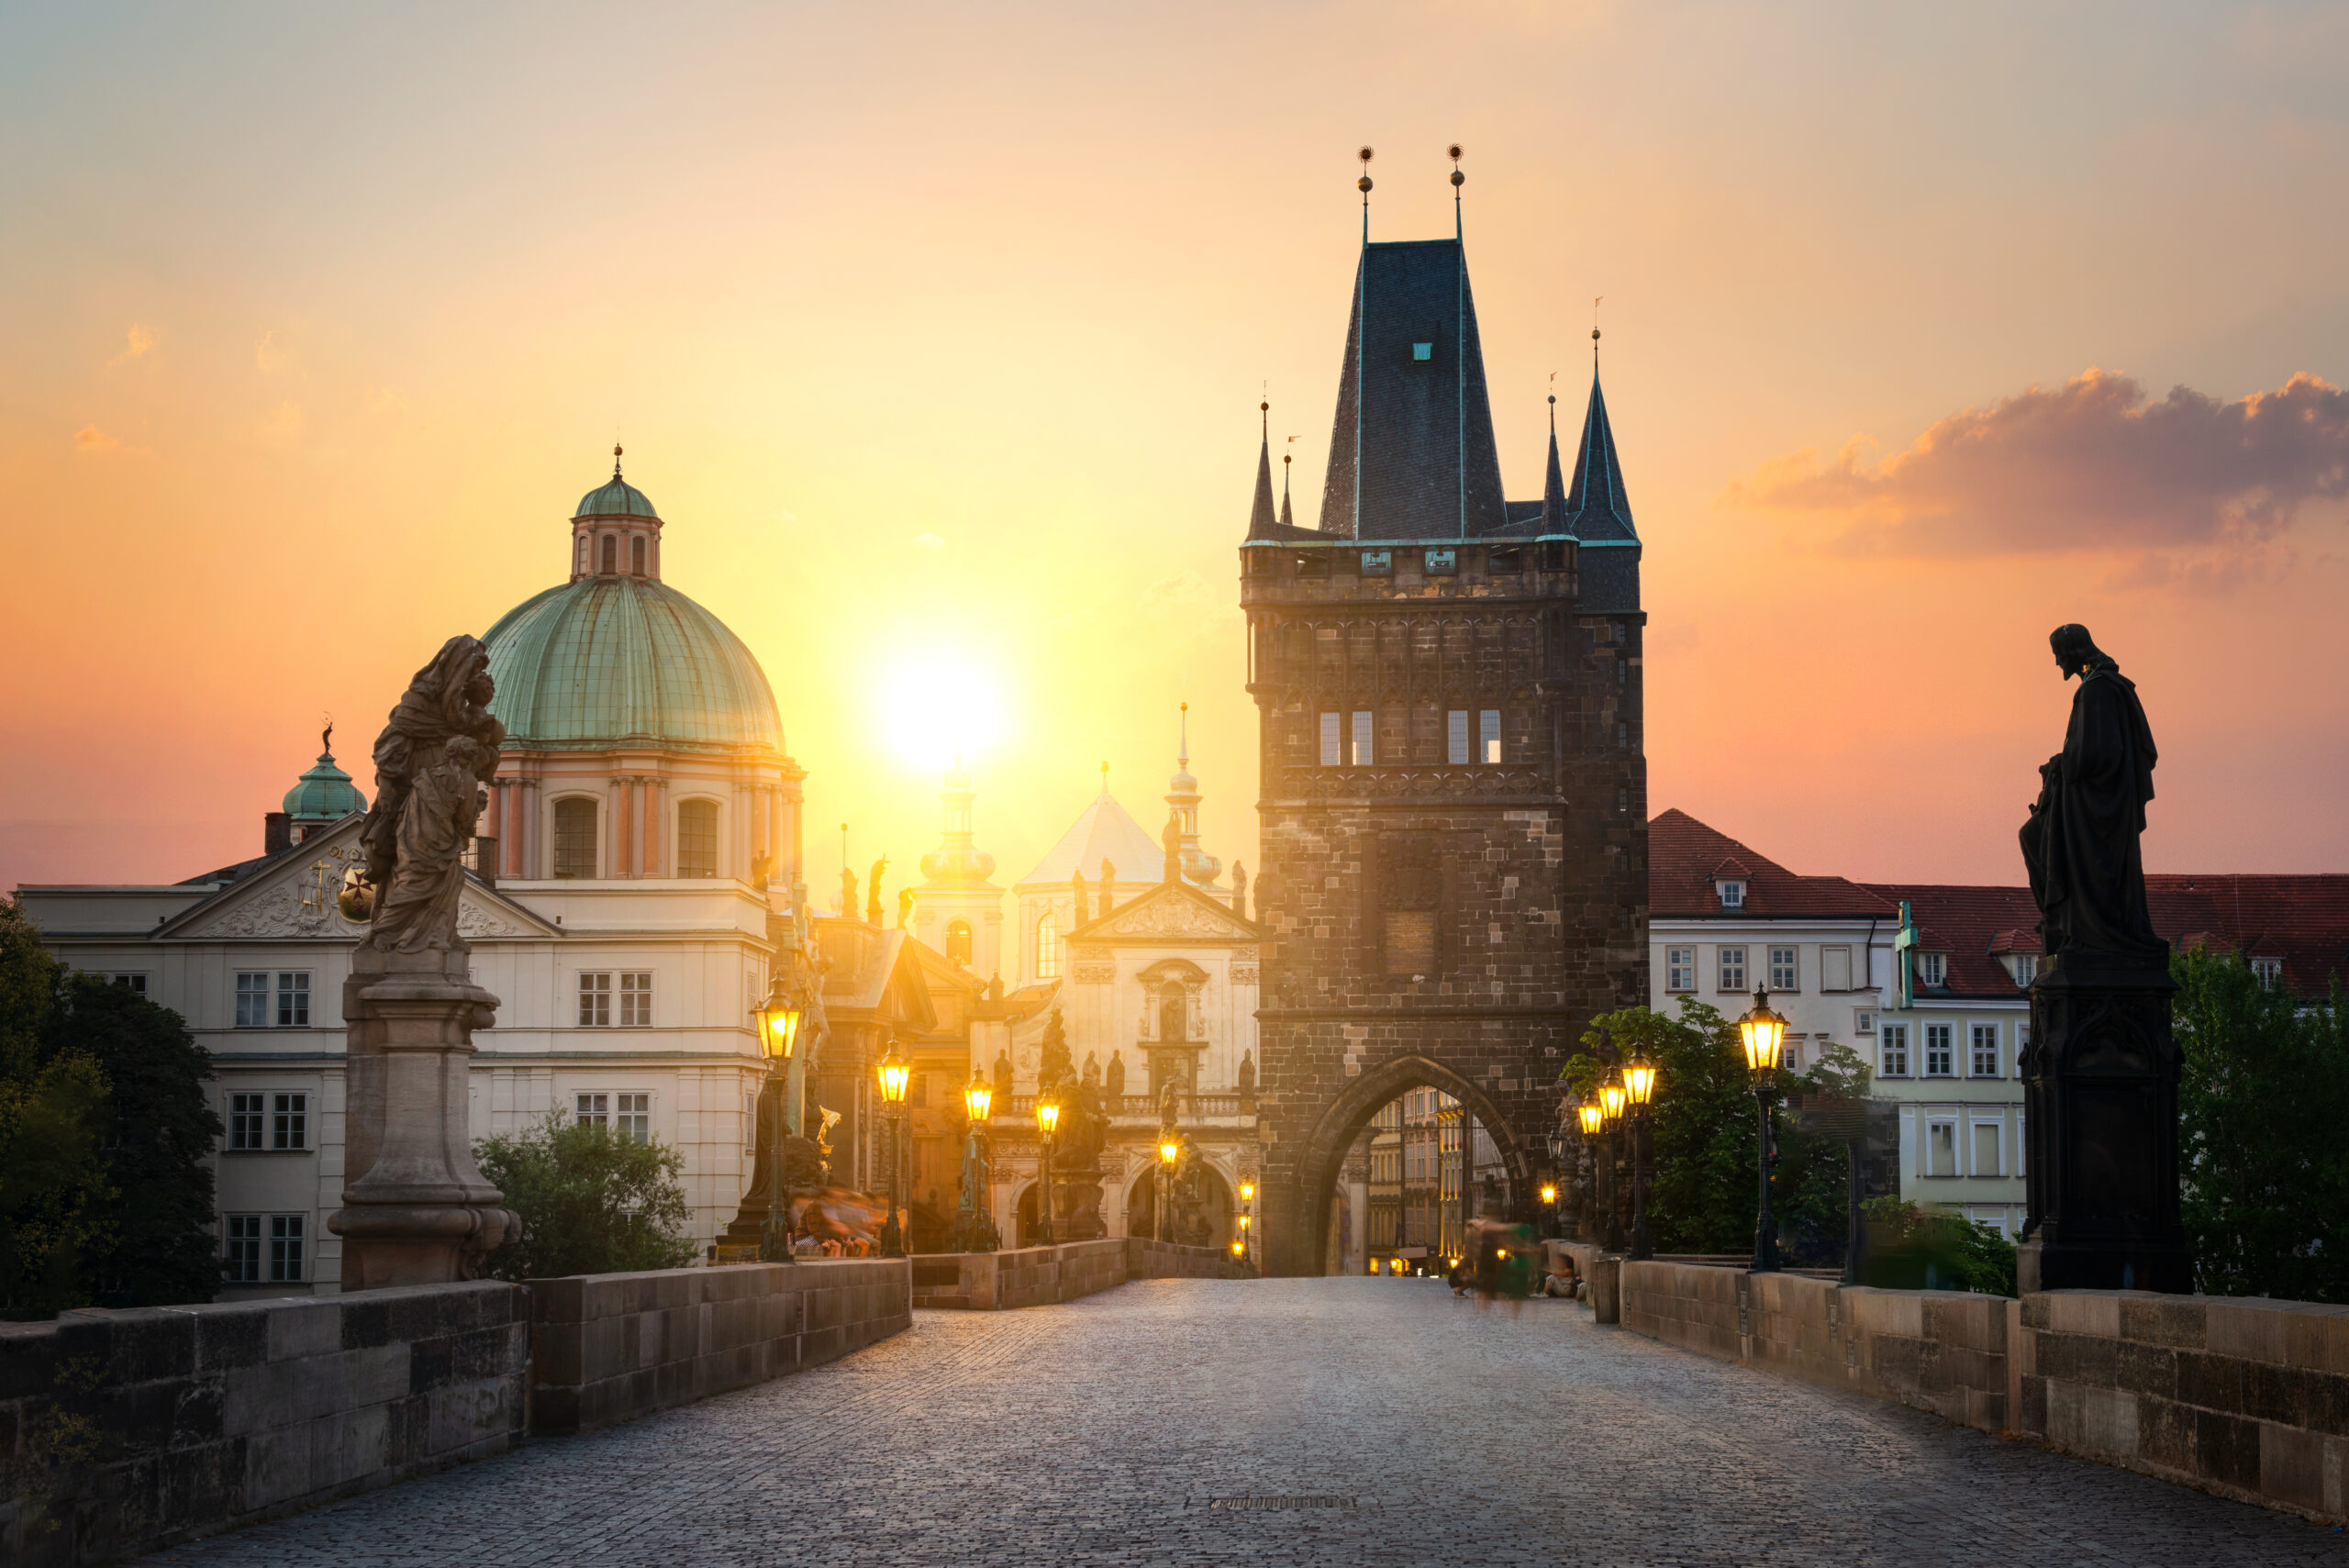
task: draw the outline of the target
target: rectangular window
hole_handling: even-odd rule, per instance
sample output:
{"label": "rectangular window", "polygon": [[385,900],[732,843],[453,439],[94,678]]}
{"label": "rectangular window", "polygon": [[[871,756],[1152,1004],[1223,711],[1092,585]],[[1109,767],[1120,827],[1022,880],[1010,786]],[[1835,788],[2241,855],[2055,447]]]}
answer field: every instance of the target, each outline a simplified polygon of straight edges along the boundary
{"label": "rectangular window", "polygon": [[276,1027],[308,1027],[310,974],[306,972],[280,972],[276,977]]}
{"label": "rectangular window", "polygon": [[144,973],[116,973],[111,975],[112,983],[142,996],[147,994],[148,975]]}
{"label": "rectangular window", "polygon": [[1667,990],[1673,992],[1689,992],[1695,989],[1696,950],[1692,948],[1672,948],[1667,950]]}
{"label": "rectangular window", "polygon": [[1327,767],[1339,766],[1341,761],[1341,716],[1333,711],[1320,714],[1320,765]]}
{"label": "rectangular window", "polygon": [[257,1151],[264,1148],[265,1097],[262,1094],[239,1094],[229,1095],[228,1146],[231,1151]]}
{"label": "rectangular window", "polygon": [[1854,1033],[1861,1035],[1874,1034],[1876,1025],[1876,1017],[1873,1009],[1855,1009],[1854,1016]]}
{"label": "rectangular window", "polygon": [[2277,957],[2255,957],[2250,960],[2251,970],[2263,990],[2272,990],[2281,979],[2283,961]]}
{"label": "rectangular window", "polygon": [[595,800],[573,797],[554,802],[554,876],[559,879],[594,879],[597,869],[598,808]]}
{"label": "rectangular window", "polygon": [[308,1149],[306,1134],[306,1095],[299,1093],[281,1093],[273,1095],[271,1129],[271,1148],[281,1151],[300,1151]]}
{"label": "rectangular window", "polygon": [[622,1027],[651,1027],[651,1021],[652,974],[648,972],[625,972],[619,977],[620,1023]]}
{"label": "rectangular window", "polygon": [[304,1252],[306,1216],[271,1216],[269,1243],[269,1280],[273,1283],[297,1283],[306,1279]]}
{"label": "rectangular window", "polygon": [[1928,1166],[1922,1174],[1937,1177],[1953,1177],[1957,1174],[1956,1159],[1956,1124],[1953,1121],[1936,1121],[1929,1123],[1926,1155]]}
{"label": "rectangular window", "polygon": [[2001,1173],[2001,1128],[1997,1122],[1975,1122],[1973,1126],[1973,1175],[1979,1177],[1998,1177]]}
{"label": "rectangular window", "polygon": [[1770,988],[1774,991],[1793,992],[1799,989],[1798,948],[1774,946],[1769,949]]}
{"label": "rectangular window", "polygon": [[1847,992],[1853,989],[1852,979],[1853,974],[1852,951],[1848,946],[1823,946],[1820,950],[1820,988],[1822,992],[1835,993]]}
{"label": "rectangular window", "polygon": [[233,1215],[227,1217],[223,1270],[224,1280],[230,1284],[256,1284],[262,1281],[262,1217],[256,1215]]}
{"label": "rectangular window", "polygon": [[2025,953],[2014,954],[2011,960],[2011,971],[2019,987],[2027,987],[2035,981],[2041,955]]}
{"label": "rectangular window", "polygon": [[1725,993],[1736,993],[1744,991],[1746,981],[1745,948],[1742,946],[1723,946],[1719,952],[1719,990]]}
{"label": "rectangular window", "polygon": [[1503,762],[1499,710],[1479,710],[1479,754],[1484,764],[1497,765]]}
{"label": "rectangular window", "polygon": [[1447,761],[1452,765],[1468,765],[1471,762],[1469,729],[1469,715],[1467,710],[1450,710],[1447,715]]}
{"label": "rectangular window", "polygon": [[609,1125],[609,1098],[607,1095],[582,1093],[575,1095],[575,1119],[578,1126],[604,1127]]}
{"label": "rectangular window", "polygon": [[1629,743],[1629,728],[1627,722],[1619,721],[1616,727],[1616,743],[1618,747],[1627,747]]}
{"label": "rectangular window", "polygon": [[1999,1029],[1998,1025],[1977,1023],[1971,1026],[1971,1075],[1979,1078],[1995,1078],[2001,1075]]}
{"label": "rectangular window", "polygon": [[1886,1023],[1881,1026],[1879,1049],[1880,1073],[1885,1077],[1907,1077],[1909,1073],[1909,1027],[1905,1024]]}
{"label": "rectangular window", "polygon": [[1356,711],[1352,714],[1349,766],[1364,767],[1372,765],[1374,758],[1374,715],[1366,711]]}
{"label": "rectangular window", "polygon": [[578,977],[578,1027],[608,1027],[611,1022],[611,975],[607,973],[582,973]]}
{"label": "rectangular window", "polygon": [[717,876],[718,858],[718,804],[707,800],[685,800],[677,808],[677,873],[679,877],[709,878]]}
{"label": "rectangular window", "polygon": [[624,1093],[618,1095],[613,1125],[617,1132],[640,1143],[650,1142],[650,1093]]}
{"label": "rectangular window", "polygon": [[1954,1026],[1947,1024],[1927,1024],[1924,1028],[1924,1075],[1931,1077],[1954,1077],[1954,1051],[1953,1042]]}
{"label": "rectangular window", "polygon": [[1916,955],[1917,966],[1917,977],[1920,984],[1929,987],[1940,987],[1944,984],[1946,955],[1939,952],[1923,952]]}
{"label": "rectangular window", "polygon": [[270,987],[270,973],[239,972],[236,975],[236,1002],[235,1027],[241,1029],[265,1028],[269,1026]]}
{"label": "rectangular window", "polygon": [[1787,1071],[1799,1073],[1802,1069],[1802,1046],[1797,1041],[1790,1039],[1781,1042],[1779,1066]]}

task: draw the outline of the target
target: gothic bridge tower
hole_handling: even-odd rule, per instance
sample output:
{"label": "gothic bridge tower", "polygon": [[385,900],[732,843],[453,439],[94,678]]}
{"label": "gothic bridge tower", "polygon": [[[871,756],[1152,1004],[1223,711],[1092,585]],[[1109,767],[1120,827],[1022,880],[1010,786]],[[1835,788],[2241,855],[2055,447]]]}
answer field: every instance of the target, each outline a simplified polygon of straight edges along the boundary
{"label": "gothic bridge tower", "polygon": [[1353,297],[1319,528],[1290,527],[1275,513],[1266,439],[1241,562],[1251,691],[1260,706],[1263,968],[1260,1095],[1267,1264],[1277,1274],[1321,1273],[1331,1240],[1333,1184],[1346,1151],[1372,1115],[1407,1088],[1429,1084],[1457,1096],[1492,1136],[1510,1175],[1512,1214],[1530,1219],[1561,1096],[1557,1075],[1591,1018],[1647,998],[1647,809],[1642,717],[1640,554],[1596,371],[1569,485],[1562,470],[1554,408],[1542,499],[1505,500],[1462,239],[1371,244],[1364,236]]}

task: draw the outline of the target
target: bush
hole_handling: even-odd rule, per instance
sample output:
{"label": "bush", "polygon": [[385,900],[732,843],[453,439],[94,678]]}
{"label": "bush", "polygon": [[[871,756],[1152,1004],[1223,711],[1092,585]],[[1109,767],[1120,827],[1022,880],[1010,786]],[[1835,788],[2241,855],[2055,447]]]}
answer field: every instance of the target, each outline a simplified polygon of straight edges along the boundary
{"label": "bush", "polygon": [[690,1262],[696,1250],[685,1229],[690,1211],[678,1180],[685,1165],[681,1154],[655,1141],[640,1141],[601,1126],[567,1124],[558,1111],[527,1133],[486,1139],[474,1145],[477,1163],[523,1223],[521,1238],[492,1253],[488,1270],[495,1277],[518,1282],[529,1279],[676,1268]]}
{"label": "bush", "polygon": [[1881,1288],[1960,1290],[2010,1297],[2016,1296],[2016,1249],[1994,1229],[1954,1214],[1924,1208],[1902,1198],[1884,1197],[1868,1201],[1862,1209],[1867,1232],[1866,1284]]}

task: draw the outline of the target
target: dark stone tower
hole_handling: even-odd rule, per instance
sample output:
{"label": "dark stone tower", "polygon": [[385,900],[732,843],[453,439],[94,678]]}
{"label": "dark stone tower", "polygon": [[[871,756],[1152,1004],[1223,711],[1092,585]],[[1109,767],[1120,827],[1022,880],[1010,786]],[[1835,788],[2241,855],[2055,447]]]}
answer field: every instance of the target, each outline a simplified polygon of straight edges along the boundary
{"label": "dark stone tower", "polygon": [[1543,498],[1505,501],[1464,249],[1460,239],[1364,245],[1354,288],[1319,529],[1275,521],[1264,452],[1241,562],[1252,690],[1261,709],[1261,1087],[1266,1258],[1274,1273],[1319,1273],[1325,1266],[1332,1184],[1343,1156],[1370,1116],[1404,1089],[1426,1084],[1457,1095],[1496,1140],[1511,1175],[1514,1213],[1529,1219],[1559,1104],[1558,1071],[1593,1015],[1647,997],[1646,795],[1642,727],[1640,555],[1596,373],[1569,487],[1553,427]]}

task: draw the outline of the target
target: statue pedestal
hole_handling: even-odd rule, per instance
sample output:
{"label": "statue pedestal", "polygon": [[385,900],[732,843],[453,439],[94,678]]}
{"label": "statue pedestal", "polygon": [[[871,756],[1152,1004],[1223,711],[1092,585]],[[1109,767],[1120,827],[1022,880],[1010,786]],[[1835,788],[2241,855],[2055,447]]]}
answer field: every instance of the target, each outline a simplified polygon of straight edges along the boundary
{"label": "statue pedestal", "polygon": [[328,1218],[328,1228],[343,1239],[340,1282],[345,1291],[478,1278],[486,1254],[518,1230],[518,1221],[480,1172],[472,1154],[468,1112],[472,1030],[493,1021],[498,998],[471,983],[463,951],[406,953],[359,948],[342,998],[348,1038],[347,1176],[342,1208]]}
{"label": "statue pedestal", "polygon": [[1102,1171],[1097,1168],[1053,1172],[1055,1234],[1059,1240],[1071,1242],[1104,1239],[1108,1233],[1100,1211]]}
{"label": "statue pedestal", "polygon": [[2099,967],[2076,955],[2056,960],[2031,986],[2032,1041],[2020,1062],[2025,1091],[2029,1217],[2017,1257],[2020,1291],[2078,1288],[2191,1292],[2194,1263],[2181,1225],[2178,1195],[2177,1084],[2180,1061],[2170,1026],[2173,984],[2165,966]]}

